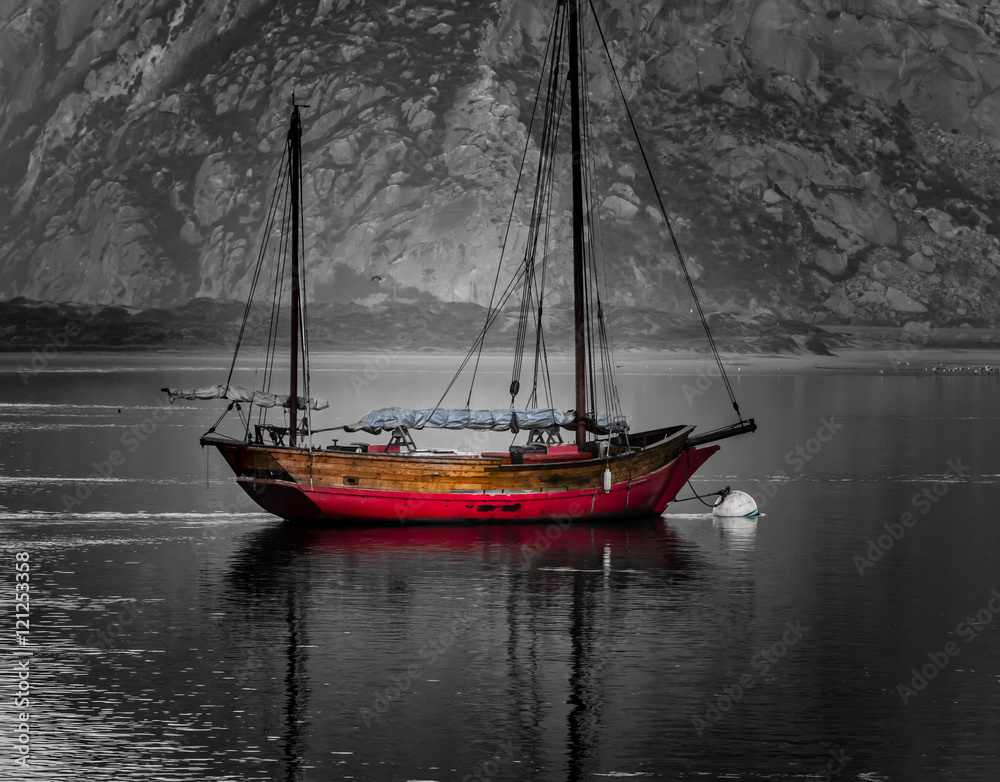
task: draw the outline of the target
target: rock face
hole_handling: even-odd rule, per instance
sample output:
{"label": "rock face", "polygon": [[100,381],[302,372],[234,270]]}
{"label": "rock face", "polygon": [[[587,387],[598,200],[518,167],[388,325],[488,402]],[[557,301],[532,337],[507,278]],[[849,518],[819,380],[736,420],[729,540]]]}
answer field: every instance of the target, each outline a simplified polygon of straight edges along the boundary
{"label": "rock face", "polygon": [[[525,139],[551,8],[535,0],[409,0],[391,5],[348,0],[73,0],[7,0],[0,4],[0,251],[0,296],[134,306],[174,306],[198,297],[240,299],[249,290],[293,92],[305,109],[305,250],[310,294],[314,301],[378,301],[413,288],[444,301],[488,302]],[[677,237],[702,292],[716,311],[767,313],[811,322],[904,323],[926,312],[996,324],[1000,314],[994,279],[1000,272],[1000,96],[1000,3],[909,0],[596,0],[597,10]],[[688,311],[682,278],[654,192],[617,98],[617,87],[592,26],[584,37],[592,59],[593,174],[612,306]],[[573,281],[568,269],[551,267],[552,303],[565,299]],[[523,199],[516,210],[511,242],[517,258],[529,207]],[[569,243],[568,227],[549,237],[559,260]],[[552,208],[564,214],[571,200],[563,178]]]}

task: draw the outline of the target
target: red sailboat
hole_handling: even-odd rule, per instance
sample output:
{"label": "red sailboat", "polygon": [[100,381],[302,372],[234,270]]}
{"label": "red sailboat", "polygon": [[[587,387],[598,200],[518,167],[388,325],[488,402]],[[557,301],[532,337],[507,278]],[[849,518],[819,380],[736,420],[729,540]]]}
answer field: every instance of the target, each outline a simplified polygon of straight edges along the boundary
{"label": "red sailboat", "polygon": [[[600,290],[591,181],[589,137],[583,125],[589,114],[578,0],[557,0],[543,71],[535,114],[543,116],[528,238],[521,263],[506,290],[495,292],[484,324],[456,375],[478,361],[486,334],[514,293],[520,292],[520,314],[510,408],[485,410],[444,407],[444,396],[430,409],[390,408],[370,412],[354,424],[322,430],[313,428],[314,413],[329,407],[327,402],[309,397],[308,339],[303,328],[306,310],[302,252],[302,132],[300,106],[293,104],[284,165],[275,199],[291,204],[280,231],[290,270],[290,388],[287,397],[233,386],[231,369],[227,384],[192,390],[164,389],[173,398],[224,398],[240,412],[244,425],[239,437],[220,435],[215,424],[199,441],[219,450],[236,475],[236,480],[262,508],[281,517],[346,522],[422,521],[535,522],[557,519],[624,519],[661,514],[692,474],[720,447],[713,442],[756,430],[753,419],[744,420],[726,381],[738,422],[698,436],[685,424],[632,434],[619,403]],[[568,92],[572,137],[572,245],[574,310],[575,404],[572,410],[539,405],[539,373],[543,394],[548,390],[543,321],[549,216],[552,212],[557,131]],[[418,449],[412,433],[426,428],[528,433],[527,443],[498,451],[472,453]],[[533,329],[535,340],[534,376],[527,405],[516,408],[522,352]],[[319,445],[318,436],[334,429],[390,436],[384,444]],[[724,380],[725,373],[675,239],[673,244]],[[280,425],[265,422],[268,410],[288,411]],[[656,190],[661,212],[673,239],[669,217]],[[573,443],[562,443],[562,432],[572,433]],[[254,294],[252,290],[244,321],[245,330]],[[260,423],[250,426],[254,407]]]}

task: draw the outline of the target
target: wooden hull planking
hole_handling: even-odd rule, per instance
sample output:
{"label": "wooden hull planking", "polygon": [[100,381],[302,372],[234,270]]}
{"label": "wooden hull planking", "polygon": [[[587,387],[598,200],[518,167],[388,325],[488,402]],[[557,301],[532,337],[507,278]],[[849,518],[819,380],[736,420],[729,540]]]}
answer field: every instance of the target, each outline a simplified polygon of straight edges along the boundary
{"label": "wooden hull planking", "polygon": [[[501,454],[467,455],[351,453],[265,446],[208,435],[201,444],[216,446],[236,474],[239,483],[262,509],[284,518],[353,522],[542,521],[557,519],[624,519],[661,514],[691,476],[719,447],[686,448],[689,428],[676,436],[652,446],[607,457],[548,461],[543,463],[513,464]],[[611,471],[611,490],[604,491],[604,470]]]}

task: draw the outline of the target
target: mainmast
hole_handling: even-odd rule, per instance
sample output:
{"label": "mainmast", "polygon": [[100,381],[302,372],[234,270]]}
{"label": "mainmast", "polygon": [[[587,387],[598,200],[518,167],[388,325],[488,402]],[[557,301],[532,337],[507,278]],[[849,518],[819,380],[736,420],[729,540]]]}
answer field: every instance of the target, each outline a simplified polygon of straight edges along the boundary
{"label": "mainmast", "polygon": [[291,446],[295,447],[298,424],[297,398],[300,297],[300,274],[299,267],[300,245],[300,210],[301,140],[302,134],[299,107],[293,101],[293,107],[288,137],[289,155],[289,179],[292,203],[291,208],[292,231],[291,238],[292,268],[291,293],[291,346],[289,394],[289,437]]}
{"label": "mainmast", "polygon": [[[577,0],[569,0],[569,72],[571,100],[572,151],[574,310],[575,356],[576,426],[576,446],[582,449],[586,442],[586,349],[584,313],[584,221],[579,59],[579,36]],[[568,0],[560,0],[564,5]]]}

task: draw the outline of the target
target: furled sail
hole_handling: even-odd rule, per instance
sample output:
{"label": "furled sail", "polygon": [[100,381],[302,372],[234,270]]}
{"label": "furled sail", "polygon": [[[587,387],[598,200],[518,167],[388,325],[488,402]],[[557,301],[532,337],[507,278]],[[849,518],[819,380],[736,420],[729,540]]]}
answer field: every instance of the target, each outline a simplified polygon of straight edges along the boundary
{"label": "furled sail", "polygon": [[[484,431],[513,431],[543,429],[558,426],[569,429],[575,425],[575,414],[571,411],[564,412],[549,408],[520,410],[516,409],[477,410],[444,408],[412,409],[392,407],[372,411],[357,422],[342,428],[349,432],[363,431],[372,434],[380,434],[383,430],[436,428],[443,429],[468,429]],[[589,426],[602,431],[626,429],[627,424],[606,414],[598,414],[596,423],[588,419]]]}
{"label": "furled sail", "polygon": [[[218,399],[224,399],[256,405],[264,408],[281,407],[288,408],[290,403],[290,395],[277,395],[256,391],[252,391],[238,386],[218,384],[189,390],[170,388],[161,389],[168,394],[169,401],[173,403],[175,399],[197,400]],[[327,400],[297,397],[297,408],[302,409],[322,410],[330,407]]]}

